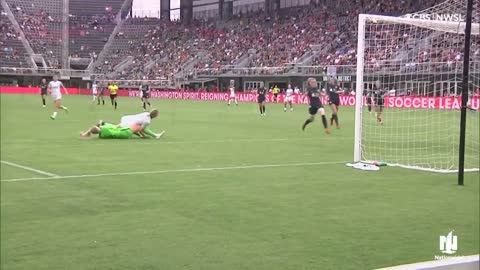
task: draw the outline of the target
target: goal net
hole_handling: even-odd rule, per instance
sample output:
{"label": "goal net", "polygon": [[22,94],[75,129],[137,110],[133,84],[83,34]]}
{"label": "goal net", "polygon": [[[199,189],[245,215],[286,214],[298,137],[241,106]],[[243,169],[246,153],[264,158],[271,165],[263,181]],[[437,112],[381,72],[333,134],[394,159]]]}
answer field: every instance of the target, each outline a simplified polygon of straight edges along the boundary
{"label": "goal net", "polygon": [[[354,161],[382,161],[388,164],[410,168],[441,172],[458,172],[460,118],[466,11],[466,0],[450,0],[421,12],[398,17],[361,14],[359,18],[358,44],[357,59],[355,144]],[[469,108],[467,112],[467,120],[465,162],[465,171],[479,170],[479,148],[480,36],[480,4],[474,3],[469,70]]]}

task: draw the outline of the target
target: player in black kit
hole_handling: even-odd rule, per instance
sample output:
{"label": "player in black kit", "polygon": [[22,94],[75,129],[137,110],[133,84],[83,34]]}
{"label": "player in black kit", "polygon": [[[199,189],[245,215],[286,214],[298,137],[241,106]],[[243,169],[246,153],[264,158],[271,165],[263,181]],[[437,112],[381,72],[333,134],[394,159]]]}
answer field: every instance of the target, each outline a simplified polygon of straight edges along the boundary
{"label": "player in black kit", "polygon": [[382,116],[384,105],[384,94],[385,94],[383,90],[375,90],[373,93],[373,101],[375,106],[375,110],[377,114],[377,122],[381,125],[383,125],[383,116]]}
{"label": "player in black kit", "polygon": [[309,78],[307,81],[308,85],[307,92],[310,102],[310,106],[309,111],[310,116],[305,122],[302,127],[303,131],[309,123],[313,122],[318,111],[320,111],[320,112],[322,119],[322,123],[324,127],[327,134],[330,134],[330,130],[328,129],[326,116],[325,115],[325,111],[321,102],[320,97],[320,90],[319,90],[317,82],[315,78]]}
{"label": "player in black kit", "polygon": [[260,115],[266,115],[265,103],[266,97],[266,91],[267,91],[264,86],[260,86],[257,92],[258,95],[257,100],[258,106],[259,104]]}
{"label": "player in black kit", "polygon": [[140,87],[142,97],[141,98],[141,99],[143,103],[143,107],[145,111],[146,109],[146,108],[147,103],[150,108],[151,106],[151,105],[149,101],[150,95],[150,87],[145,81]]}
{"label": "player in black kit", "polygon": [[339,97],[337,84],[336,80],[332,78],[327,85],[326,89],[329,99],[329,104],[332,110],[332,115],[330,119],[330,126],[333,126],[333,122],[335,121],[336,127],[338,130],[340,127],[338,117],[338,111],[340,104],[340,99]]}
{"label": "player in black kit", "polygon": [[47,82],[45,78],[42,78],[42,80],[40,84],[40,93],[42,100],[43,106],[45,109],[46,105],[46,97],[48,93],[47,90],[48,86]]}
{"label": "player in black kit", "polygon": [[373,94],[371,89],[367,89],[366,102],[368,109],[368,111],[371,115],[372,103],[372,98]]}

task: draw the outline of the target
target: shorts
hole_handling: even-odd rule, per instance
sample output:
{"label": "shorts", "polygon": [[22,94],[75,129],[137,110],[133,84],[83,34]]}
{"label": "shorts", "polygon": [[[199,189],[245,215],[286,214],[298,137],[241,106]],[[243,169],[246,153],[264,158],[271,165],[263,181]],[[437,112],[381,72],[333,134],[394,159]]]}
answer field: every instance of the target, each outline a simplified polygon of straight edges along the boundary
{"label": "shorts", "polygon": [[293,96],[286,96],[285,98],[285,102],[293,102]]}
{"label": "shorts", "polygon": [[96,90],[92,90],[92,94],[96,96],[97,94],[98,96],[98,91]]}
{"label": "shorts", "polygon": [[51,94],[52,98],[54,101],[62,99],[62,95],[60,94],[52,94],[52,96]]}
{"label": "shorts", "polygon": [[101,96],[105,95],[104,94],[104,90],[100,90],[99,92],[98,90],[98,95]]}
{"label": "shorts", "polygon": [[148,93],[143,93],[142,96],[142,98],[150,98],[150,94]]}
{"label": "shorts", "polygon": [[338,106],[336,107],[340,106],[340,104],[339,100],[330,100],[329,103],[331,106],[332,104]]}
{"label": "shorts", "polygon": [[42,89],[40,95],[47,95],[48,94],[46,89],[44,92]]}
{"label": "shorts", "polygon": [[278,95],[278,93],[275,93],[273,95],[276,99]]}
{"label": "shorts", "polygon": [[324,108],[323,107],[322,105],[318,106],[310,106],[308,110],[310,115],[314,115],[317,114],[317,113],[320,108]]}
{"label": "shorts", "polygon": [[234,95],[230,95],[229,98],[231,99],[235,99],[237,97]]}
{"label": "shorts", "polygon": [[265,96],[258,96],[257,99],[257,103],[261,103],[265,102],[266,98]]}
{"label": "shorts", "polygon": [[112,99],[112,100],[117,97],[117,94],[110,94],[110,99]]}
{"label": "shorts", "polygon": [[132,137],[133,133],[131,129],[129,128],[121,128],[114,125],[106,124],[100,127],[100,129],[99,138],[106,139],[128,139]]}

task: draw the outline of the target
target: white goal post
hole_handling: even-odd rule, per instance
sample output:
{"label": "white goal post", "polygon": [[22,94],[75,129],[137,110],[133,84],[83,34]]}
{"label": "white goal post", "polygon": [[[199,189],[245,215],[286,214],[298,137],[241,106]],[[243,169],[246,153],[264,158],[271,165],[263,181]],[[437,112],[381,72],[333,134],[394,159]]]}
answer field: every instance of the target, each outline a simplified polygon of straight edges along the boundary
{"label": "white goal post", "polygon": [[[436,20],[426,16],[412,16],[396,17],[364,14],[360,14],[358,26],[354,155],[354,162],[382,161],[390,165],[436,172],[458,172],[458,155],[460,114],[459,109],[460,94],[462,90],[463,53],[465,24],[461,16],[446,16],[457,21]],[[467,130],[465,158],[465,171],[479,171],[479,129],[480,53],[480,25],[478,19],[472,23],[470,59],[469,92],[472,105],[467,116]],[[384,101],[384,106],[374,106],[377,99]],[[479,6],[475,6],[474,16],[480,14]],[[368,112],[367,98],[372,104]]]}

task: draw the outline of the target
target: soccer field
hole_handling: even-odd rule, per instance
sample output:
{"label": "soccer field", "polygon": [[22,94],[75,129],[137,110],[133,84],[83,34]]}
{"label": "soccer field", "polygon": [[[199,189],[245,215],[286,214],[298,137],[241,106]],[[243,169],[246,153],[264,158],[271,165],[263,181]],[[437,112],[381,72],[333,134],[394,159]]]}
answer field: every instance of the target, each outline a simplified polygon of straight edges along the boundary
{"label": "soccer field", "polygon": [[[267,117],[259,116],[256,103],[248,103],[227,107],[225,103],[175,100],[153,100],[153,105],[160,110],[160,117],[152,121],[152,129],[157,132],[167,130],[163,139],[99,140],[79,140],[79,132],[101,119],[116,123],[122,115],[138,113],[141,109],[139,98],[120,98],[118,112],[109,105],[102,106],[92,105],[89,96],[66,96],[64,102],[71,113],[60,112],[55,121],[49,119],[53,107],[41,108],[40,96],[22,95],[1,95],[1,160],[38,170],[33,171],[1,163],[1,269],[69,270],[108,269],[267,269],[370,269],[434,259],[434,255],[443,255],[439,249],[439,237],[453,230],[458,237],[458,255],[479,254],[479,173],[467,173],[464,187],[456,186],[456,174],[436,174],[383,166],[379,172],[358,171],[344,165],[352,159],[354,115],[353,108],[342,107],[339,116],[342,128],[325,135],[319,118],[302,133],[301,125],[307,116],[307,106],[296,106],[294,112],[284,113],[280,104],[267,104]],[[61,176],[57,178],[49,177],[46,173]]]}

